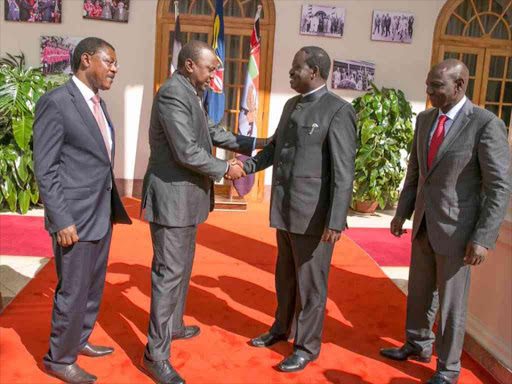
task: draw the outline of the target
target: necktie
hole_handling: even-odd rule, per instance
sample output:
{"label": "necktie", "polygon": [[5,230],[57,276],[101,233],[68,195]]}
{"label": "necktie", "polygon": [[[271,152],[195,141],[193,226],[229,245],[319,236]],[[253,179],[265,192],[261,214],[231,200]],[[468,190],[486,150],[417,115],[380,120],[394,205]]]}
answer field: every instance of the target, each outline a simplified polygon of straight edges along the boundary
{"label": "necktie", "polygon": [[103,115],[100,103],[100,99],[98,95],[94,95],[91,99],[93,103],[93,113],[96,120],[100,129],[108,154],[110,161],[111,159],[111,150],[109,137],[107,131],[107,129]]}
{"label": "necktie", "polygon": [[442,115],[439,119],[438,124],[432,138],[429,150],[428,157],[428,168],[430,168],[443,141],[445,136],[445,123],[447,119],[447,115]]}

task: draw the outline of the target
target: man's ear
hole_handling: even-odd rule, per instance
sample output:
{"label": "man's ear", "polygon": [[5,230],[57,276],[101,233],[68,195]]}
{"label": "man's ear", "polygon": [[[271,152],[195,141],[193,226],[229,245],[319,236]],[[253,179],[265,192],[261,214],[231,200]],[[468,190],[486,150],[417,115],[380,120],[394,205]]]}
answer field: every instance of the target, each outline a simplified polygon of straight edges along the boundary
{"label": "man's ear", "polygon": [[194,62],[190,59],[190,58],[186,60],[184,65],[185,69],[188,73],[192,73],[193,71]]}
{"label": "man's ear", "polygon": [[318,76],[320,76],[320,71],[318,66],[314,66],[312,69],[312,79]]}
{"label": "man's ear", "polygon": [[462,78],[459,78],[455,81],[457,88],[458,91],[460,91],[464,89],[464,86],[466,82],[464,78],[460,77]]}
{"label": "man's ear", "polygon": [[91,55],[87,53],[83,53],[81,57],[81,62],[80,67],[84,69],[86,69],[90,67],[91,65]]}

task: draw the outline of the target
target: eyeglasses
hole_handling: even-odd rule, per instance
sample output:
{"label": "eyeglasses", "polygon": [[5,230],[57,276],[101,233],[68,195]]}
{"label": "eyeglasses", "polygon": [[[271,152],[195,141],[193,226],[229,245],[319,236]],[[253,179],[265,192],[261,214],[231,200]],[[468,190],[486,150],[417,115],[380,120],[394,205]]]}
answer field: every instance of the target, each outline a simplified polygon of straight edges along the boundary
{"label": "eyeglasses", "polygon": [[117,61],[113,61],[107,58],[103,57],[101,57],[101,60],[107,64],[109,68],[115,67],[115,70],[119,70],[120,66]]}

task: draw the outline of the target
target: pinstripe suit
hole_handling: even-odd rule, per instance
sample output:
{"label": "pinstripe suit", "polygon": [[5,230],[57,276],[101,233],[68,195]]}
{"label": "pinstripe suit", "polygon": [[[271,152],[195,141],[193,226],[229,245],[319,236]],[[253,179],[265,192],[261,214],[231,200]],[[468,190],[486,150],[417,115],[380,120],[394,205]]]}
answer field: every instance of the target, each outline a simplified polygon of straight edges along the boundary
{"label": "pinstripe suit", "polygon": [[407,341],[413,348],[422,349],[430,347],[434,339],[432,328],[437,310],[441,310],[436,339],[438,362],[437,371],[455,381],[460,371],[460,360],[465,329],[466,312],[470,281],[470,266],[464,265],[465,248],[471,241],[490,249],[494,248],[505,213],[510,191],[510,183],[507,175],[510,164],[510,155],[504,123],[490,112],[475,106],[468,99],[446,135],[431,167],[427,170],[427,148],[430,131],[439,115],[439,109],[426,110],[418,115],[405,184],[400,197],[396,215],[405,218],[410,218],[414,210],[413,235],[406,328]]}

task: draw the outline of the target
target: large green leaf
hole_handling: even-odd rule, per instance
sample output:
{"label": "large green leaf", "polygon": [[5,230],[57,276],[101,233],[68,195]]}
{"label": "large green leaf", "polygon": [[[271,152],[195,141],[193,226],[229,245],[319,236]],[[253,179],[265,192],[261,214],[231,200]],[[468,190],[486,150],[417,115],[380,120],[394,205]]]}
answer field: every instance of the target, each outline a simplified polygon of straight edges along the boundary
{"label": "large green leaf", "polygon": [[30,192],[27,190],[23,190],[19,192],[18,197],[18,201],[20,210],[22,214],[23,214],[27,213],[30,206],[31,196],[30,197]]}
{"label": "large green leaf", "polygon": [[25,155],[21,155],[23,156],[18,157],[15,163],[16,167],[17,175],[21,182],[26,183],[28,178],[29,178],[29,175],[27,167],[28,163],[31,160]]}
{"label": "large green leaf", "polygon": [[33,204],[37,204],[39,200],[39,190],[36,182],[34,181],[36,180],[32,180],[31,184],[30,191],[31,200]]}
{"label": "large green leaf", "polygon": [[13,119],[12,123],[13,131],[16,142],[21,149],[25,150],[29,148],[29,144],[32,137],[33,129],[32,130],[33,122],[33,117],[27,114],[24,114],[20,116]]}
{"label": "large green leaf", "polygon": [[8,204],[9,208],[11,212],[16,212],[17,202],[17,194],[16,190],[15,185],[9,177],[6,177],[2,186],[2,192]]}

